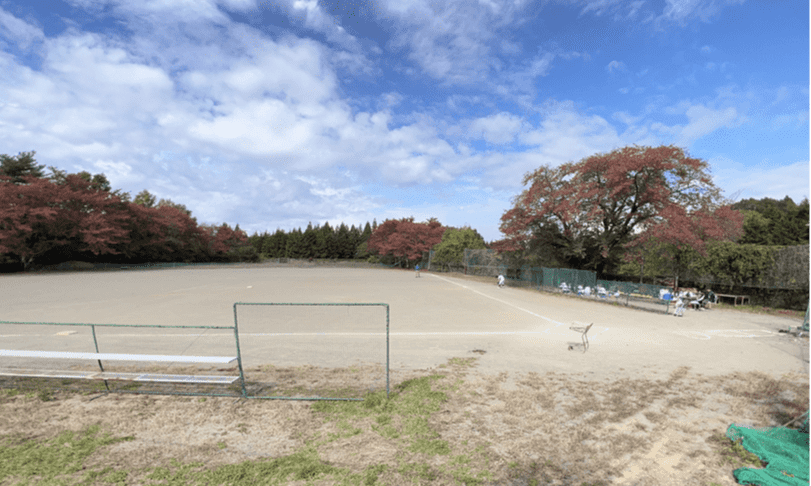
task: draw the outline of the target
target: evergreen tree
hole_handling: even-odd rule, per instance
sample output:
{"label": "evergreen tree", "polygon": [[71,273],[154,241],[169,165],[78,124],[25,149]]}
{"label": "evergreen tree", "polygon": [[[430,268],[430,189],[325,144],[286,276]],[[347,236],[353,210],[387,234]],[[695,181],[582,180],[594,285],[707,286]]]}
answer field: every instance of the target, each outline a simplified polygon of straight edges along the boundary
{"label": "evergreen tree", "polygon": [[786,246],[808,244],[809,203],[806,198],[798,205],[787,196],[781,201],[769,198],[741,200],[732,207],[741,211],[745,214],[744,227],[744,233],[738,243],[745,244],[770,245]]}
{"label": "evergreen tree", "polygon": [[335,249],[336,258],[345,259],[353,258],[354,253],[354,247],[352,239],[352,235],[350,230],[342,221],[335,234]]}
{"label": "evergreen tree", "polygon": [[318,258],[336,258],[334,240],[334,232],[328,222],[324,222],[326,223],[318,230],[315,248],[315,252]]}
{"label": "evergreen tree", "polygon": [[275,233],[263,244],[262,251],[264,253],[270,258],[282,258],[286,256],[286,249],[287,235],[282,229],[277,229]]}
{"label": "evergreen tree", "polygon": [[299,228],[291,231],[287,236],[285,244],[285,257],[292,258],[305,258],[304,254],[302,250],[303,231]]}
{"label": "evergreen tree", "polygon": [[12,183],[17,184],[23,183],[23,178],[30,176],[38,178],[44,178],[43,170],[46,166],[42,165],[37,165],[34,157],[35,151],[29,152],[22,152],[15,156],[9,156],[5,154],[0,154],[0,176],[10,177]]}
{"label": "evergreen tree", "polygon": [[363,234],[361,229],[352,225],[350,232],[350,242],[351,250],[346,258],[356,258],[357,249],[362,242]]}
{"label": "evergreen tree", "polygon": [[318,227],[313,228],[312,223],[308,223],[307,227],[303,234],[300,251],[302,258],[318,258],[317,251]]}

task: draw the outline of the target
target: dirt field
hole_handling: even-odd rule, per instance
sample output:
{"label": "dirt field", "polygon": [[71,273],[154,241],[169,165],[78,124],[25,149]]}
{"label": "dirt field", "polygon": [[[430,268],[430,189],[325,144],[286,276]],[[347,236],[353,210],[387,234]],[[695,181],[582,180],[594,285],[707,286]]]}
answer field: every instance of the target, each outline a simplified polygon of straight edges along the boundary
{"label": "dirt field", "polygon": [[[125,441],[103,446],[82,460],[83,469],[54,476],[68,481],[104,484],[116,477],[129,484],[187,484],[255,484],[250,474],[263,478],[258,484],[649,484],[735,484],[731,470],[744,464],[722,437],[730,423],[769,426],[782,424],[808,408],[808,341],[777,332],[800,322],[784,318],[720,310],[688,311],[681,318],[592,301],[494,285],[473,279],[391,270],[250,266],[242,267],[1,276],[4,321],[140,324],[233,325],[233,302],[380,302],[390,304],[391,401],[386,402],[381,367],[385,362],[385,314],[343,312],[335,318],[293,316],[274,320],[261,313],[240,323],[240,342],[247,380],[262,393],[325,396],[347,388],[361,395],[372,388],[365,402],[319,402],[129,395],[50,391],[47,385],[5,380],[0,383],[7,391],[24,384],[28,393],[5,392],[0,399],[0,432],[7,444],[43,443],[65,431],[82,431],[93,425]],[[227,332],[185,333],[171,330],[123,331],[100,335],[101,352],[221,355],[233,353],[233,334]],[[87,328],[57,335],[57,327],[27,327],[0,324],[1,348],[93,351]],[[585,354],[578,334],[568,329],[575,323],[593,324]],[[0,471],[0,483],[13,482],[13,473]],[[20,361],[4,360],[4,366],[24,366]],[[170,372],[190,371],[174,365]]]}

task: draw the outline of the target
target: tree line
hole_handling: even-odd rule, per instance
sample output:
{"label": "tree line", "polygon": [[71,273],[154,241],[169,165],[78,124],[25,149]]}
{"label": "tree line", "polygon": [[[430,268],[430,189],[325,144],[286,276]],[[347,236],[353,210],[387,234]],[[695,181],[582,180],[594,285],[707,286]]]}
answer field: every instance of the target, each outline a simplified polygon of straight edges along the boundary
{"label": "tree line", "polygon": [[375,219],[370,225],[368,221],[362,229],[353,225],[349,227],[343,223],[333,227],[326,221],[323,226],[308,224],[306,229],[297,228],[287,232],[278,228],[274,233],[270,234],[266,231],[262,234],[256,233],[248,237],[249,244],[264,258],[325,259],[365,259],[370,256],[367,246],[367,241],[377,227],[377,223]]}
{"label": "tree line", "polygon": [[[475,230],[447,228],[433,218],[425,222],[414,222],[414,217],[386,221],[378,226],[376,219],[362,228],[342,223],[334,227],[327,223],[286,231],[278,229],[273,233],[256,233],[249,237],[239,226],[198,224],[189,208],[167,199],[158,199],[146,189],[134,196],[120,190],[114,190],[104,174],[91,174],[85,171],[71,175],[59,169],[37,164],[34,151],[11,156],[0,153],[0,263],[5,269],[28,268],[33,264],[44,265],[74,260],[110,263],[258,261],[263,258],[330,259],[360,259],[412,268],[432,247],[443,248],[439,261],[460,262],[465,244],[483,247],[485,242]],[[464,241],[457,238],[461,234],[469,235]]]}
{"label": "tree line", "polygon": [[70,174],[50,166],[48,176],[34,158],[35,152],[22,152],[16,156],[0,155],[0,263],[12,262],[26,268],[33,263],[45,264],[73,260],[120,263],[165,262],[257,261],[264,258],[325,259],[357,259],[411,268],[433,250],[436,269],[461,266],[464,249],[496,249],[509,263],[593,270],[602,275],[674,276],[676,282],[685,275],[710,274],[737,281],[753,277],[774,261],[775,252],[764,248],[808,243],[809,200],[796,204],[790,199],[746,199],[731,205],[712,183],[707,162],[691,157],[675,146],[645,147],[634,146],[594,155],[556,167],[542,166],[524,177],[525,189],[513,199],[513,206],[500,218],[504,239],[488,245],[475,229],[446,227],[434,218],[416,223],[413,217],[354,225],[309,224],[306,229],[247,235],[237,226],[199,224],[184,205],[157,198],[145,190],[134,196],[112,188],[104,174]]}
{"label": "tree line", "polygon": [[49,174],[44,173],[45,166],[36,164],[33,151],[20,153],[16,156],[0,155],[0,263],[26,269],[33,263],[44,264],[76,260],[116,263],[170,262],[216,262],[246,260],[255,261],[258,257],[247,241],[247,235],[237,226],[233,229],[225,223],[219,226],[199,224],[186,207],[166,199],[158,200],[145,189],[132,200],[129,194],[112,188],[104,174],[93,175],[85,171],[71,175],[52,166]]}
{"label": "tree line", "polygon": [[430,250],[436,251],[433,262],[438,265],[453,266],[461,265],[465,248],[483,249],[487,247],[483,237],[475,230],[469,227],[457,228],[443,226],[435,217],[423,222],[415,222],[413,217],[389,219],[378,225],[375,219],[371,224],[367,222],[362,230],[354,225],[348,227],[343,223],[334,227],[327,222],[322,226],[309,224],[305,230],[295,229],[289,232],[279,229],[272,234],[258,232],[248,237],[248,241],[262,258],[330,259],[356,259],[406,268],[412,268],[420,262],[424,262]]}

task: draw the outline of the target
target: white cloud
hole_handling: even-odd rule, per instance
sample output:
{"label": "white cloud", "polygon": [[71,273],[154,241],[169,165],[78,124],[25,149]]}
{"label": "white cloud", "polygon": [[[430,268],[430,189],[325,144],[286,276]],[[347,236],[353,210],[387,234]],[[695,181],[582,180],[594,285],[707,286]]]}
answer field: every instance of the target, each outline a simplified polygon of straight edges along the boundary
{"label": "white cloud", "polygon": [[467,127],[467,136],[471,138],[482,138],[487,141],[494,144],[503,144],[512,142],[515,138],[516,134],[521,130],[523,123],[521,118],[506,112],[502,112],[486,117],[472,120]]}
{"label": "white cloud", "polygon": [[[75,6],[80,7],[90,12],[99,12],[109,6],[115,15],[141,19],[157,23],[169,23],[179,20],[183,20],[187,22],[197,22],[203,20],[221,24],[227,22],[227,16],[218,9],[215,1],[209,0],[143,0],[139,1],[121,0],[65,0]],[[227,5],[231,7],[245,2],[227,1]]]}
{"label": "white cloud", "polygon": [[612,116],[613,119],[617,120],[626,125],[632,125],[638,122],[642,118],[638,116],[633,116],[626,112],[622,111],[620,112],[615,112]]}
{"label": "white cloud", "polygon": [[717,14],[727,6],[743,3],[744,0],[666,0],[664,9],[660,19],[679,23],[692,18],[697,18],[705,22]]}
{"label": "white cloud", "polygon": [[734,107],[729,107],[717,110],[706,107],[702,105],[695,105],[689,107],[685,113],[688,119],[688,123],[681,128],[676,139],[676,144],[680,146],[689,146],[696,140],[721,128],[728,127],[732,127],[739,124],[743,121]]}
{"label": "white cloud", "polygon": [[593,13],[596,15],[601,15],[606,12],[612,10],[620,3],[619,0],[588,0],[584,2],[587,5],[581,10],[581,15],[587,13]]}
{"label": "white cloud", "polygon": [[809,114],[807,110],[799,110],[775,116],[771,121],[771,125],[772,129],[777,130],[786,129],[784,128],[800,129],[808,126]]}
{"label": "white cloud", "polygon": [[18,45],[23,49],[28,49],[32,44],[44,40],[44,34],[41,28],[32,25],[8,13],[0,7],[0,38],[4,38],[8,42],[14,43]]}
{"label": "white cloud", "polygon": [[341,26],[337,23],[335,19],[325,12],[317,0],[293,0],[290,4],[293,16],[303,15],[303,19],[304,25],[308,28],[318,32],[324,33],[329,41],[333,42],[355,51],[359,50],[360,47],[358,41]]}
{"label": "white cloud", "polygon": [[465,0],[450,0],[442,2],[435,2],[428,0],[387,0],[382,3],[381,18],[395,17],[398,28],[393,34],[391,45],[394,49],[406,49],[410,60],[421,68],[423,72],[447,84],[471,84],[487,79],[492,71],[497,69],[500,62],[493,54],[497,51],[515,49],[516,45],[509,41],[505,44],[502,33],[509,34],[509,29],[521,23],[520,13],[524,6],[522,2],[515,2],[507,0],[489,0],[484,3]]}
{"label": "white cloud", "polygon": [[786,196],[790,197],[797,203],[809,197],[809,161],[805,160],[783,165],[779,165],[767,159],[763,160],[760,165],[745,167],[739,163],[722,157],[718,157],[710,160],[714,175],[713,179],[716,185],[725,188],[725,195],[729,197],[738,194],[737,199],[753,198],[758,199],[766,197],[777,199],[782,199]]}
{"label": "white cloud", "polygon": [[606,71],[610,72],[608,73],[612,73],[615,71],[625,72],[627,69],[624,63],[620,61],[612,60],[606,67]]}

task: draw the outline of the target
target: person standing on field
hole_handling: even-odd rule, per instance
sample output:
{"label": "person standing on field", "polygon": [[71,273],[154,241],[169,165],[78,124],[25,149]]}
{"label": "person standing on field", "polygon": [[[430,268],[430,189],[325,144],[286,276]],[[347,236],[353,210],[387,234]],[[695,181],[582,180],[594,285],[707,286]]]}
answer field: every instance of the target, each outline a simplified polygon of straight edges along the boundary
{"label": "person standing on field", "polygon": [[499,275],[498,278],[498,285],[500,288],[504,286],[505,282],[505,279],[503,275]]}
{"label": "person standing on field", "polygon": [[420,267],[418,263],[415,267],[416,275],[417,278],[421,277],[420,276]]}

